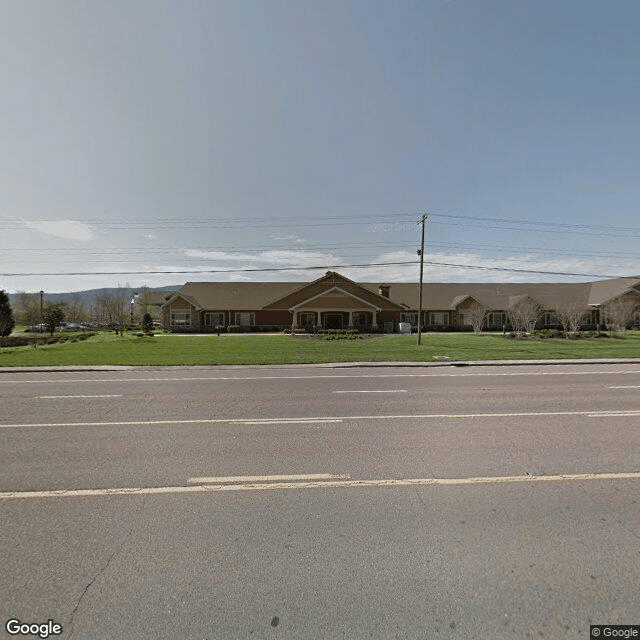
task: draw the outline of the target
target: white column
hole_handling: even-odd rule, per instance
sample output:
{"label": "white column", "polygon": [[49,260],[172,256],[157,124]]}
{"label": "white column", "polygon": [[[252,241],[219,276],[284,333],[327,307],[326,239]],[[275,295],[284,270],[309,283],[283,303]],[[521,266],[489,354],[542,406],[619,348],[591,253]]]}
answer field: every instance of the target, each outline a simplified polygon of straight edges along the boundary
{"label": "white column", "polygon": [[347,312],[349,313],[348,328],[351,329],[353,328],[353,312],[351,311]]}
{"label": "white column", "polygon": [[377,312],[374,308],[373,313],[372,328],[376,329],[378,328],[377,321]]}

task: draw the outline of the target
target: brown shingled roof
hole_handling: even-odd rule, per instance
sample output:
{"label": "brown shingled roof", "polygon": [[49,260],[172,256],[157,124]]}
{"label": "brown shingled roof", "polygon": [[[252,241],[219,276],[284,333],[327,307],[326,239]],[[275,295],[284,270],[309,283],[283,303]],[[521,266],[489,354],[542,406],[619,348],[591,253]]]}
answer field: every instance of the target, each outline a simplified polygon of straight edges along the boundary
{"label": "brown shingled roof", "polygon": [[[327,287],[338,285],[345,290],[378,306],[399,309],[401,305],[408,309],[417,310],[419,303],[419,291],[416,283],[393,283],[389,285],[389,298],[384,305],[385,298],[378,295],[378,283],[356,283],[334,272],[329,272],[311,283],[291,282],[188,282],[177,292],[202,310],[258,310],[266,307],[274,309],[286,309],[300,301],[306,290],[314,290],[313,285],[321,286],[325,280]],[[624,293],[634,287],[640,292],[640,276],[587,283],[424,283],[423,288],[423,310],[447,310],[456,306],[466,298],[471,297],[493,310],[507,310],[517,297],[527,295],[540,302],[547,309],[556,309],[564,304],[573,303],[581,305],[586,309],[591,305],[599,305]],[[363,296],[363,289],[371,293]]]}

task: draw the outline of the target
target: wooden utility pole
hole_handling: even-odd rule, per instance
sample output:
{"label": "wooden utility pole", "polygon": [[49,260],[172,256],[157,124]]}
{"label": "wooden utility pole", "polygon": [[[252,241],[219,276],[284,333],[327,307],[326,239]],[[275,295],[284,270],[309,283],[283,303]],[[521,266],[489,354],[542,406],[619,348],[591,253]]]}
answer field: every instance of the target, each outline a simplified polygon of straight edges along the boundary
{"label": "wooden utility pole", "polygon": [[424,251],[425,227],[425,223],[428,217],[427,213],[423,215],[421,219],[418,223],[418,226],[422,225],[421,240],[421,248],[419,252],[420,257],[419,300],[418,329],[417,345],[421,345],[421,334],[422,316],[423,294],[423,273]]}

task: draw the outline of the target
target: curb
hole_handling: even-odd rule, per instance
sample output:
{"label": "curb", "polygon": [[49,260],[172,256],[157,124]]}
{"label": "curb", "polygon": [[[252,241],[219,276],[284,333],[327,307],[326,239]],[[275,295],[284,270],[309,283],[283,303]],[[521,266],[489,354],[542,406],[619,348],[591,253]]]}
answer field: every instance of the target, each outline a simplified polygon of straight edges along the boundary
{"label": "curb", "polygon": [[283,369],[308,368],[398,368],[402,367],[423,368],[438,368],[445,367],[534,366],[581,365],[601,365],[640,364],[640,358],[628,358],[606,359],[565,359],[543,360],[498,360],[464,361],[412,362],[394,361],[372,362],[348,362],[322,363],[254,365],[164,365],[79,365],[57,366],[30,366],[0,367],[0,374],[7,373],[78,371],[123,371],[146,370],[199,370],[220,369],[224,370],[258,368]]}

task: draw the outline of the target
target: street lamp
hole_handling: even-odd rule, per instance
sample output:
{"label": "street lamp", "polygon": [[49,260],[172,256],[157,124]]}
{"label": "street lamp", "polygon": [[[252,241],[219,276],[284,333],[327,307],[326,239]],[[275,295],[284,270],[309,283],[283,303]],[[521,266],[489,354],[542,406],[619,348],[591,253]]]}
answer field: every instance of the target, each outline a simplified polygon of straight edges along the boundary
{"label": "street lamp", "polygon": [[136,299],[139,293],[133,292],[133,296],[130,303],[130,323],[133,328],[134,320],[134,307]]}

